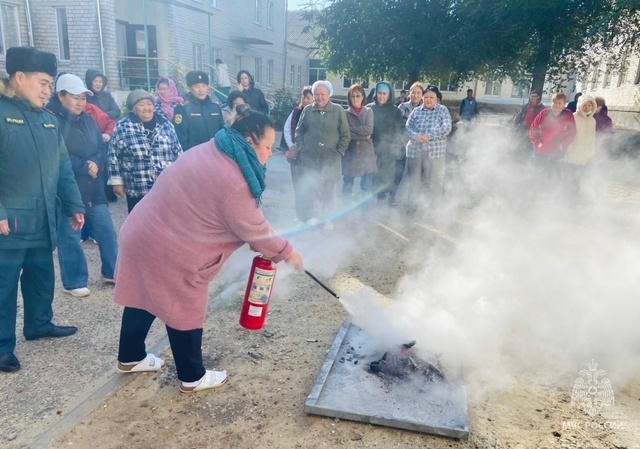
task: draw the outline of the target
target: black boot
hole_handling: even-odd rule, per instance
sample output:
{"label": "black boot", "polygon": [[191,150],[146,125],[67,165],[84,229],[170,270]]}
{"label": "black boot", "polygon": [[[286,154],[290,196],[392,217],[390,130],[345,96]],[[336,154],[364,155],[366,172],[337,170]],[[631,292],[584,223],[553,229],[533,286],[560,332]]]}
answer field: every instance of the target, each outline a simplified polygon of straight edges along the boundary
{"label": "black boot", "polygon": [[21,368],[19,361],[13,353],[5,353],[0,355],[0,371],[9,373],[17,371]]}

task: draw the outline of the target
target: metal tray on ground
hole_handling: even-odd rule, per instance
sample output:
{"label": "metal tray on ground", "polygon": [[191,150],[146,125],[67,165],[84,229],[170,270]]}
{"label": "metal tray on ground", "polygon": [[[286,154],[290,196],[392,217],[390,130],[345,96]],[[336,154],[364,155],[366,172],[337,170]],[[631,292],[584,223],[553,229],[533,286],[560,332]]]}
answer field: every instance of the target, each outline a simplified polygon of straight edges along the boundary
{"label": "metal tray on ground", "polygon": [[368,371],[369,363],[382,358],[383,352],[368,349],[371,345],[370,338],[362,329],[347,320],[339,330],[305,404],[306,413],[374,424],[460,439],[467,439],[469,435],[466,390],[461,376],[444,380],[430,380],[417,371],[410,376],[392,379],[382,378]]}

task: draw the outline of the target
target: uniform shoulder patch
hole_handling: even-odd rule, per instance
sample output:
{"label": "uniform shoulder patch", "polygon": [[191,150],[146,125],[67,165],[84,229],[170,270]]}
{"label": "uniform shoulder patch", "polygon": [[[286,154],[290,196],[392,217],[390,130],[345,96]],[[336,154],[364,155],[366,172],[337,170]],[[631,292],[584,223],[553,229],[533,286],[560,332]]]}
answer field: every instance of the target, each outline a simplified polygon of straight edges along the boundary
{"label": "uniform shoulder patch", "polygon": [[5,117],[5,119],[7,123],[18,124],[25,124],[24,119],[18,119],[9,117]]}
{"label": "uniform shoulder patch", "polygon": [[182,114],[175,114],[174,116],[174,120],[175,124],[180,125],[182,123],[183,119]]}
{"label": "uniform shoulder patch", "polygon": [[55,129],[56,127],[56,125],[51,123],[43,123],[43,127],[49,129]]}

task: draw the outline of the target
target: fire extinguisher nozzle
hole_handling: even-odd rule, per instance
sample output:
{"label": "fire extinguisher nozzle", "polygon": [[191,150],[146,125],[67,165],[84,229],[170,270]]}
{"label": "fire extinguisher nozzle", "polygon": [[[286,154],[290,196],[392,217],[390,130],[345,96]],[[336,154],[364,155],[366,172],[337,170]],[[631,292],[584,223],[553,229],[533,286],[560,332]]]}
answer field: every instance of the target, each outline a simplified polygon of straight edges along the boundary
{"label": "fire extinguisher nozzle", "polygon": [[337,299],[339,299],[339,296],[323,283],[320,280],[307,270],[303,271],[310,277],[319,285],[329,293]]}

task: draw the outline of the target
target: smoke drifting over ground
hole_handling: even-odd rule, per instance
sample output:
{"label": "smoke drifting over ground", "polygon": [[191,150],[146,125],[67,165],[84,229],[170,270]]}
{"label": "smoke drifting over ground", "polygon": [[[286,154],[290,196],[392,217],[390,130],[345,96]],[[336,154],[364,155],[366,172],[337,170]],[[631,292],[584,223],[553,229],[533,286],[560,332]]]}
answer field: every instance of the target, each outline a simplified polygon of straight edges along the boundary
{"label": "smoke drifting over ground", "polygon": [[[446,364],[464,365],[471,382],[484,384],[488,389],[501,386],[514,374],[524,369],[536,368],[548,377],[576,372],[594,358],[619,386],[637,372],[640,360],[638,269],[640,265],[640,244],[637,231],[638,205],[614,201],[606,195],[611,182],[625,182],[637,167],[632,159],[607,160],[601,149],[592,163],[585,187],[587,201],[577,207],[573,200],[563,195],[550,201],[539,202],[536,194],[541,183],[533,176],[525,151],[514,148],[513,137],[503,128],[483,126],[472,133],[455,136],[458,160],[449,164],[447,193],[443,210],[438,215],[427,211],[412,218],[414,229],[404,254],[398,251],[398,257],[414,257],[419,252],[422,266],[402,277],[391,305],[381,306],[373,291],[363,289],[343,300],[357,325],[365,328],[382,347],[417,339],[416,350],[427,358],[436,356]],[[425,244],[415,224],[434,224],[455,238],[441,244]]]}

